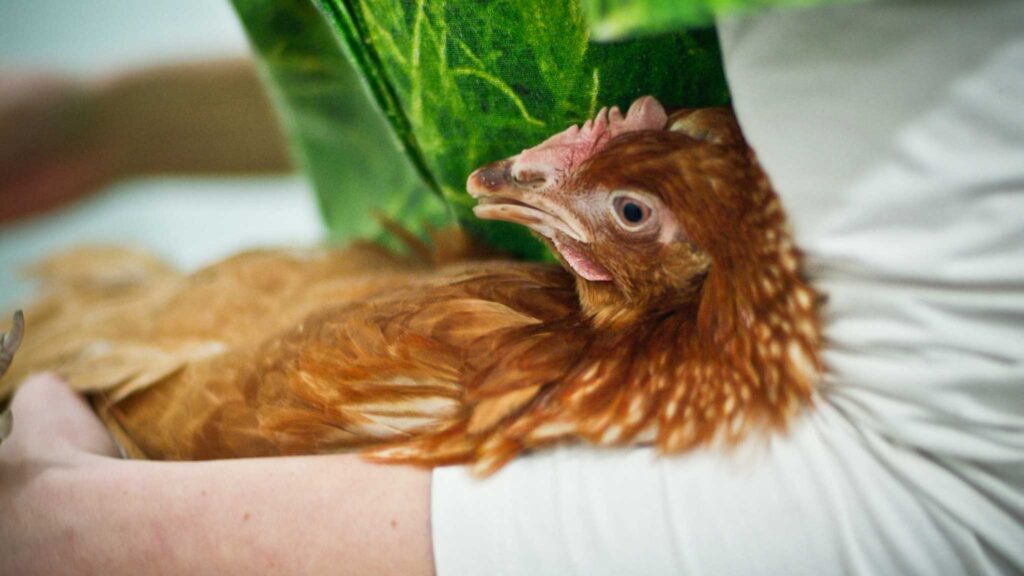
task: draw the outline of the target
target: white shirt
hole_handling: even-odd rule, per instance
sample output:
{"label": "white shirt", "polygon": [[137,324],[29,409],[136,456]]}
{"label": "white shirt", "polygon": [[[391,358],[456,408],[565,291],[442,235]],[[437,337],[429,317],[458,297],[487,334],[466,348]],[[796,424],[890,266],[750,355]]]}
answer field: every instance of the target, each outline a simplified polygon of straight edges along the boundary
{"label": "white shirt", "polygon": [[824,312],[828,372],[816,406],[788,434],[729,457],[711,450],[661,459],[650,450],[606,451],[585,447],[563,448],[519,459],[487,481],[476,481],[458,466],[435,471],[432,508],[435,555],[438,574],[712,574],[971,574],[1024,572],[1024,1],[899,0],[760,13],[719,23],[727,72],[741,124],[783,199],[815,287],[830,298]]}

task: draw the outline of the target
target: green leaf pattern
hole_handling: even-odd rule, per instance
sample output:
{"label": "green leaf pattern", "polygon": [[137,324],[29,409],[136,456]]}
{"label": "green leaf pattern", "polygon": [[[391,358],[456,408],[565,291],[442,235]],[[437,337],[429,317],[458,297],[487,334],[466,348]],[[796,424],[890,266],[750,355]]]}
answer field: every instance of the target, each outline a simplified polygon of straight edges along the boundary
{"label": "green leaf pattern", "polygon": [[[606,44],[592,43],[582,4],[572,0],[444,0],[234,0],[271,78],[277,84],[292,133],[315,183],[328,223],[335,228],[353,226],[354,214],[339,214],[338,205],[362,210],[366,203],[383,201],[399,222],[418,230],[427,215],[437,222],[444,210],[428,209],[427,190],[435,191],[459,221],[494,245],[526,258],[544,258],[545,250],[522,227],[475,220],[471,211],[473,203],[463,187],[470,171],[483,164],[511,155],[593,115],[601,105],[626,106],[640,95],[653,94],[669,107],[719,105],[729,100],[715,34],[709,28]],[[363,84],[396,139],[405,163],[398,162],[393,154],[375,160],[364,157],[380,151],[384,136],[367,132],[385,129],[362,118],[345,127],[342,110],[357,108],[351,73],[339,61],[342,50],[359,71]],[[272,12],[304,14],[302,25],[308,37],[273,22],[264,22]],[[288,65],[277,51],[264,49],[263,44],[279,45],[284,41],[310,69]],[[391,166],[393,185],[382,178],[343,172],[383,170]],[[365,152],[357,165],[337,160],[353,147]],[[311,90],[320,82],[319,98],[301,98],[301,85]],[[419,186],[407,181],[418,174]],[[302,72],[321,71],[314,78]]]}

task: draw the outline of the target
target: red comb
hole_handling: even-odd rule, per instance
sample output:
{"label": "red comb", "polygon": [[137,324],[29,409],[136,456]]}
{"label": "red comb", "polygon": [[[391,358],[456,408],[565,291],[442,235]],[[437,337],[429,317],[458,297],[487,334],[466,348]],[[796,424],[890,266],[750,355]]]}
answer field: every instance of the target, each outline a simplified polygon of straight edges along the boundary
{"label": "red comb", "polygon": [[548,185],[559,185],[564,179],[565,175],[574,172],[585,160],[604,147],[612,138],[626,132],[663,129],[667,120],[666,112],[660,103],[652,96],[644,96],[633,102],[624,117],[618,107],[602,108],[594,119],[586,121],[582,126],[573,126],[549,138],[535,147],[525,150],[514,159],[511,170],[513,177],[520,181],[544,179]]}

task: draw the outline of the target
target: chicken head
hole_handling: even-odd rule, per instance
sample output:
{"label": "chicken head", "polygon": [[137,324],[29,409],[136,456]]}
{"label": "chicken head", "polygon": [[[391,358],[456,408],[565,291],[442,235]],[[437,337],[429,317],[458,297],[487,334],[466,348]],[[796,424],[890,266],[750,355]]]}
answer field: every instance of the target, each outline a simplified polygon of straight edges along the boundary
{"label": "chicken head", "polygon": [[[600,110],[596,118],[579,127],[575,126],[518,155],[480,168],[471,175],[466,188],[479,201],[474,211],[479,218],[510,221],[528,227],[546,243],[576,278],[582,306],[600,323],[633,321],[694,301],[713,261],[711,249],[732,244],[716,242],[716,236],[733,231],[736,223],[725,222],[732,216],[752,212],[734,204],[745,201],[744,192],[757,188],[750,154],[730,109],[683,110],[668,117],[660,104],[649,96],[636,100],[624,117],[616,108]],[[735,189],[735,198],[724,198]]]}

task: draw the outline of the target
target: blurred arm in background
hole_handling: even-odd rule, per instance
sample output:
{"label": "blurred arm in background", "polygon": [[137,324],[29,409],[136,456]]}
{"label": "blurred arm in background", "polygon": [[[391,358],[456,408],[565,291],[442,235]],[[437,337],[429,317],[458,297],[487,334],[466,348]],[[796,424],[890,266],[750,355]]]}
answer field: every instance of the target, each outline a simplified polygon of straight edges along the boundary
{"label": "blurred arm in background", "polygon": [[253,63],[245,59],[235,58],[145,68],[95,80],[49,75],[0,73],[0,223],[48,210],[120,179],[157,174],[265,173],[287,171],[291,166],[286,141]]}

